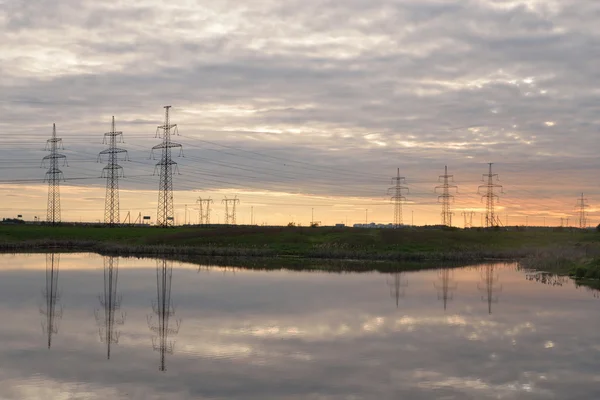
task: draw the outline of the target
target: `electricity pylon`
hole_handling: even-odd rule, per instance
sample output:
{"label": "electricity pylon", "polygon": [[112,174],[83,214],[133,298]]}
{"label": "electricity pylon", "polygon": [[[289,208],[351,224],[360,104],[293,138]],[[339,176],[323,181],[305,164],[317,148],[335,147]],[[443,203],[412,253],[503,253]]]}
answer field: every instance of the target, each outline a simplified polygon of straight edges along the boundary
{"label": "electricity pylon", "polygon": [[442,205],[441,220],[441,224],[445,226],[452,226],[452,216],[453,214],[450,209],[450,200],[454,201],[454,196],[450,194],[450,189],[455,189],[458,193],[458,186],[449,184],[449,179],[453,180],[453,175],[448,175],[447,166],[445,166],[445,171],[444,175],[439,175],[439,180],[443,180],[443,185],[435,187],[434,192],[435,190],[436,194],[438,189],[442,189],[442,194],[438,198],[438,203],[441,199]]}
{"label": "electricity pylon", "polygon": [[464,228],[472,228],[473,226],[473,217],[475,213],[474,211],[464,211],[460,214],[462,214],[464,218]]}
{"label": "electricity pylon", "polygon": [[49,164],[44,180],[48,182],[47,220],[47,222],[53,225],[61,222],[60,182],[61,178],[64,179],[62,171],[58,168],[58,161],[63,159],[63,166],[68,166],[66,156],[58,152],[58,150],[65,150],[61,138],[57,138],[55,124],[53,124],[53,130],[51,139],[48,139],[46,143],[45,151],[50,151],[50,154],[44,157],[42,161],[42,166],[46,166],[47,160]]}
{"label": "electricity pylon", "polygon": [[111,344],[118,344],[120,333],[116,329],[117,326],[125,324],[125,314],[115,315],[121,307],[122,296],[118,295],[117,291],[118,275],[118,258],[112,256],[104,257],[104,292],[99,296],[99,300],[102,310],[95,310],[95,318],[99,328],[99,333],[100,341],[106,344],[107,348],[107,359],[110,359],[111,353]]}
{"label": "electricity pylon", "polygon": [[402,185],[405,181],[405,177],[401,177],[398,168],[396,177],[392,178],[392,183],[394,186],[388,189],[388,193],[392,195],[390,199],[394,204],[394,227],[398,228],[403,225],[402,204],[406,199],[402,193],[405,190],[408,194],[409,190],[408,187]]}
{"label": "electricity pylon", "polygon": [[229,225],[230,224],[235,225],[236,223],[236,204],[239,204],[240,200],[239,200],[236,195],[233,199],[228,199],[225,195],[225,197],[222,201],[225,205],[226,210],[225,211],[225,224]]}
{"label": "electricity pylon", "polygon": [[156,303],[152,303],[153,312],[158,317],[154,322],[152,314],[147,316],[147,322],[150,329],[157,335],[152,338],[153,349],[159,352],[160,358],[159,371],[166,371],[166,363],[165,358],[166,354],[173,354],[174,348],[174,342],[168,340],[169,335],[173,335],[178,334],[182,320],[178,319],[171,321],[171,317],[175,316],[175,309],[171,302],[171,293],[172,275],[173,269],[172,262],[165,259],[157,260],[157,298]]}
{"label": "electricity pylon", "polygon": [[405,296],[405,290],[404,288],[408,287],[408,282],[402,278],[403,272],[392,273],[393,279],[391,280],[387,280],[387,283],[390,289],[390,296],[395,299],[397,308],[399,305],[399,299]]}
{"label": "electricity pylon", "polygon": [[44,317],[42,324],[42,329],[46,336],[48,349],[51,348],[53,335],[58,333],[58,323],[55,319],[61,319],[63,314],[63,310],[61,306],[57,307],[57,303],[60,298],[60,295],[58,291],[58,279],[60,258],[60,254],[50,253],[46,255],[46,284],[45,288],[42,292],[46,306],[40,308],[40,312]]}
{"label": "electricity pylon", "polygon": [[97,160],[101,162],[104,155],[108,155],[108,165],[103,168],[101,177],[107,179],[106,188],[104,221],[111,227],[120,224],[119,187],[119,177],[124,177],[123,167],[119,165],[119,157],[126,161],[128,160],[127,155],[127,150],[122,149],[117,147],[117,143],[123,143],[123,133],[115,130],[115,121],[113,116],[112,118],[111,131],[104,134],[103,144],[107,144],[109,148],[100,152]]}
{"label": "electricity pylon", "polygon": [[579,228],[584,230],[587,226],[587,214],[586,209],[590,207],[587,203],[587,199],[584,198],[584,194],[582,193],[580,198],[578,200],[576,206],[577,211],[579,218]]}
{"label": "electricity pylon", "polygon": [[156,169],[160,170],[159,194],[158,199],[157,220],[156,224],[163,227],[174,226],[173,185],[173,174],[174,170],[178,173],[177,163],[172,160],[172,148],[180,148],[180,156],[184,155],[182,145],[171,141],[171,135],[178,135],[178,130],[177,125],[170,123],[169,111],[172,106],[164,106],[165,110],[165,120],[163,125],[157,127],[156,137],[162,137],[163,141],[161,144],[157,145],[152,148],[152,156],[154,156],[154,150],[161,150],[161,161],[155,165],[155,175]]}
{"label": "electricity pylon", "polygon": [[503,194],[502,186],[494,183],[494,177],[499,181],[498,174],[492,174],[492,167],[493,163],[489,163],[489,170],[488,174],[483,174],[483,178],[487,178],[487,184],[479,186],[478,193],[481,194],[481,189],[484,188],[486,189],[486,193],[481,197],[486,199],[486,204],[485,227],[495,227],[500,225],[500,221],[495,212],[495,202],[499,201],[499,196],[494,193],[494,190],[499,188]]}
{"label": "electricity pylon", "polygon": [[492,303],[498,303],[498,297],[495,297],[495,292],[502,290],[502,285],[498,285],[496,284],[499,278],[498,272],[495,272],[495,266],[491,264],[482,267],[481,274],[482,281],[478,285],[478,289],[484,293],[484,296],[482,296],[482,301],[487,301],[488,307],[488,313],[491,314],[492,312]]}
{"label": "electricity pylon", "polygon": [[203,199],[200,197],[196,200],[199,205],[199,224],[206,224],[206,225],[210,224],[210,207],[213,202],[213,200],[209,198],[207,199]]}
{"label": "electricity pylon", "polygon": [[435,282],[434,285],[438,292],[438,300],[442,300],[443,304],[444,310],[446,310],[448,301],[453,299],[453,293],[457,288],[457,284],[453,282],[453,271],[449,268],[443,268],[439,270],[439,282]]}

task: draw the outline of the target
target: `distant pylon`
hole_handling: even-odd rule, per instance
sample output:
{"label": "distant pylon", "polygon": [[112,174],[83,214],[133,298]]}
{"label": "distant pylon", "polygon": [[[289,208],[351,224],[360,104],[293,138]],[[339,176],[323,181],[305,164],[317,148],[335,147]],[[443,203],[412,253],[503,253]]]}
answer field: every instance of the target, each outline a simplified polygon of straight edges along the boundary
{"label": "distant pylon", "polygon": [[441,199],[442,205],[441,220],[441,224],[445,226],[452,226],[452,216],[453,214],[450,209],[450,200],[454,200],[454,196],[450,194],[450,188],[458,190],[458,186],[449,184],[449,179],[453,179],[453,175],[448,175],[447,165],[445,167],[445,171],[444,175],[439,175],[439,180],[443,179],[443,185],[435,187],[436,193],[438,189],[442,189],[442,194],[438,198],[438,203]]}
{"label": "distant pylon", "polygon": [[182,145],[171,141],[171,135],[178,135],[178,130],[177,125],[170,123],[169,111],[172,106],[164,106],[165,110],[165,120],[163,125],[157,127],[156,137],[162,137],[163,141],[161,144],[157,145],[152,148],[152,155],[155,150],[161,150],[161,161],[155,165],[155,175],[157,167],[160,171],[159,193],[158,200],[157,219],[156,224],[163,227],[174,226],[173,185],[173,174],[174,170],[178,173],[177,163],[172,160],[171,148],[180,148],[180,156],[183,155],[183,150]]}
{"label": "distant pylon", "polygon": [[228,199],[225,195],[225,197],[222,201],[222,203],[224,203],[226,208],[225,213],[225,224],[230,225],[228,224],[235,225],[236,223],[236,204],[239,204],[240,200],[239,200],[236,195],[233,199]]}
{"label": "distant pylon", "polygon": [[119,177],[124,177],[123,167],[118,164],[119,158],[121,155],[123,160],[127,160],[127,150],[122,149],[117,147],[117,143],[123,143],[123,133],[115,130],[115,121],[113,116],[112,118],[111,131],[104,134],[103,144],[108,144],[109,148],[100,152],[98,158],[98,162],[102,161],[102,156],[108,155],[108,165],[103,168],[101,177],[107,179],[106,190],[105,205],[104,222],[110,226],[114,226],[120,224],[119,188]]}
{"label": "distant pylon", "polygon": [[453,282],[453,271],[449,268],[443,268],[439,270],[439,278],[440,282],[435,282],[434,285],[438,292],[438,300],[442,300],[443,304],[444,310],[446,310],[448,301],[453,299],[453,293],[457,288],[457,284]]}
{"label": "distant pylon", "polygon": [[579,228],[584,229],[587,227],[587,214],[586,209],[590,207],[587,203],[587,199],[584,198],[584,194],[582,193],[580,198],[578,200],[576,206],[579,218]]}
{"label": "distant pylon", "polygon": [[481,194],[481,189],[484,188],[486,189],[486,193],[481,197],[486,199],[486,204],[485,227],[492,227],[499,226],[500,222],[499,218],[495,215],[495,202],[499,201],[499,196],[494,193],[494,190],[498,188],[501,189],[501,193],[503,193],[501,185],[494,183],[494,177],[499,181],[498,174],[492,174],[492,167],[493,163],[489,163],[489,170],[488,174],[483,174],[483,178],[487,178],[487,184],[479,186],[478,193]]}
{"label": "distant pylon", "polygon": [[482,283],[481,281],[477,288],[485,294],[482,298],[483,301],[487,301],[488,307],[488,313],[491,314],[492,312],[492,303],[497,303],[499,298],[495,297],[495,292],[502,290],[502,285],[496,285],[499,277],[497,272],[495,272],[495,266],[491,264],[482,267],[481,273]]}
{"label": "distant pylon", "polygon": [[122,296],[118,295],[117,291],[118,275],[118,258],[112,256],[108,256],[104,258],[104,291],[99,297],[100,304],[103,309],[95,311],[95,316],[99,329],[99,334],[100,340],[106,344],[107,348],[107,359],[110,359],[111,353],[111,344],[118,344],[120,334],[116,328],[119,325],[123,325],[125,321],[125,314],[115,315],[121,307]]}
{"label": "distant pylon", "polygon": [[48,183],[47,220],[47,222],[53,225],[61,222],[60,182],[61,178],[63,178],[63,174],[58,165],[58,160],[63,159],[63,166],[68,166],[65,155],[58,153],[58,150],[63,149],[62,138],[57,138],[55,124],[53,124],[53,130],[51,139],[47,139],[45,151],[50,151],[50,154],[44,157],[42,161],[42,165],[45,166],[47,161],[49,162],[48,171],[46,172],[45,179]]}
{"label": "distant pylon", "polygon": [[42,323],[42,331],[46,334],[47,342],[47,348],[51,348],[53,335],[58,333],[58,322],[55,320],[62,318],[63,311],[60,305],[57,310],[57,303],[60,298],[60,295],[58,291],[58,280],[59,272],[60,254],[50,253],[46,255],[46,277],[45,288],[43,291],[43,295],[45,303],[45,307],[40,307],[40,313],[44,316],[44,320]]}
{"label": "distant pylon", "polygon": [[159,371],[166,371],[166,362],[165,358],[166,354],[173,354],[174,348],[174,342],[168,340],[168,336],[177,334],[180,328],[181,320],[170,321],[175,314],[175,309],[171,302],[171,295],[172,275],[173,269],[172,262],[165,259],[157,260],[157,297],[156,302],[152,304],[153,313],[157,315],[157,320],[153,320],[152,315],[147,317],[148,326],[157,336],[152,338],[153,349],[159,352],[160,358]]}
{"label": "distant pylon", "polygon": [[203,199],[200,197],[196,200],[199,205],[199,224],[206,224],[206,225],[210,224],[210,214],[211,210],[210,207],[213,202],[213,200],[209,198],[207,199]]}
{"label": "distant pylon", "polygon": [[475,213],[474,211],[464,211],[460,214],[462,214],[464,218],[464,228],[472,228],[473,226],[473,217]]}
{"label": "distant pylon", "polygon": [[402,194],[403,190],[409,191],[408,187],[402,185],[405,181],[405,177],[401,177],[398,168],[396,177],[392,178],[392,183],[394,186],[388,189],[388,193],[392,194],[391,201],[394,202],[394,227],[398,228],[403,225],[402,204],[406,199]]}

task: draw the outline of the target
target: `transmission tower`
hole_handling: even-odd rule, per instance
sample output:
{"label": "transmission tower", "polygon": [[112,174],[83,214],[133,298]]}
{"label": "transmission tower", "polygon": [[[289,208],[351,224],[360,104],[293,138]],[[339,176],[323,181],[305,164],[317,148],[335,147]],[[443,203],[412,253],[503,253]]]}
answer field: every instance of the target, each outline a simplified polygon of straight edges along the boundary
{"label": "transmission tower", "polygon": [[236,204],[239,204],[240,200],[239,200],[236,195],[233,199],[228,199],[225,195],[225,197],[222,201],[225,205],[226,210],[225,211],[225,224],[229,225],[230,224],[235,225],[236,223]]}
{"label": "transmission tower", "polygon": [[206,224],[206,225],[210,224],[210,207],[213,202],[213,200],[209,198],[207,199],[203,199],[200,197],[196,200],[199,205],[199,224]]}
{"label": "transmission tower", "polygon": [[442,194],[438,198],[438,203],[441,199],[442,205],[441,220],[441,224],[445,226],[452,226],[452,216],[453,214],[450,209],[450,200],[454,201],[454,196],[450,194],[450,189],[455,189],[458,193],[458,186],[449,184],[449,179],[453,180],[453,175],[448,175],[447,166],[445,166],[445,171],[444,175],[439,175],[439,180],[443,180],[443,185],[435,187],[436,193],[438,189],[442,189]]}
{"label": "transmission tower", "polygon": [[392,183],[394,186],[388,189],[388,193],[392,194],[391,201],[394,202],[394,227],[398,228],[403,225],[402,204],[407,199],[401,194],[405,190],[408,194],[409,190],[406,186],[402,186],[403,183],[405,183],[405,177],[401,177],[398,168],[396,177],[392,178]]}
{"label": "transmission tower", "polygon": [[63,310],[59,305],[57,310],[57,303],[60,298],[60,295],[58,291],[58,279],[60,258],[60,254],[50,253],[46,255],[46,286],[42,293],[44,298],[45,306],[40,308],[40,312],[44,317],[42,324],[42,330],[47,336],[47,345],[49,350],[51,348],[53,335],[58,333],[58,322],[55,320],[62,318]]}
{"label": "transmission tower", "polygon": [[499,277],[497,272],[495,272],[495,266],[490,264],[482,267],[481,276],[482,281],[478,285],[478,289],[484,293],[482,300],[487,301],[488,307],[488,313],[491,314],[492,312],[492,303],[497,303],[499,298],[495,296],[495,292],[502,290],[502,285],[496,285]]}
{"label": "transmission tower", "polygon": [[457,284],[453,282],[453,271],[449,268],[443,268],[439,270],[439,282],[435,282],[434,285],[438,292],[438,300],[442,300],[443,304],[444,310],[446,310],[448,301],[453,299],[453,293],[457,288]]}
{"label": "transmission tower", "polygon": [[499,196],[494,193],[494,189],[500,189],[503,194],[502,186],[494,183],[494,177],[499,181],[498,174],[492,174],[492,167],[493,163],[489,163],[489,170],[488,174],[483,174],[483,178],[487,178],[487,184],[479,186],[478,193],[481,194],[481,189],[484,188],[486,189],[486,193],[481,197],[486,199],[486,204],[485,227],[494,227],[500,225],[500,221],[498,217],[495,213],[495,203],[499,200]]}
{"label": "transmission tower", "polygon": [[577,212],[579,216],[579,228],[584,230],[587,226],[587,214],[586,209],[590,207],[589,206],[585,197],[584,199],[584,194],[582,193],[580,198],[578,200],[576,206]]}
{"label": "transmission tower", "polygon": [[472,228],[473,226],[473,217],[475,213],[474,211],[464,211],[460,214],[462,214],[464,218],[464,228]]}
{"label": "transmission tower", "polygon": [[111,345],[118,343],[120,334],[116,329],[117,326],[125,324],[125,314],[115,315],[121,307],[122,296],[117,294],[118,272],[118,258],[112,256],[104,257],[104,292],[99,296],[99,300],[102,310],[95,310],[95,316],[99,329],[99,335],[101,342],[105,343],[107,347],[107,359],[110,359],[111,353]]}
{"label": "transmission tower", "polygon": [[177,125],[170,123],[169,111],[172,106],[164,106],[165,110],[165,120],[163,125],[157,127],[156,137],[164,139],[162,143],[152,148],[152,157],[155,150],[161,150],[161,161],[155,165],[155,175],[156,169],[160,169],[159,194],[158,199],[157,222],[158,226],[166,227],[174,225],[173,186],[173,174],[174,170],[178,173],[177,163],[172,160],[172,148],[180,148],[179,156],[183,156],[183,150],[182,145],[171,141],[171,135],[178,135],[178,130]]}
{"label": "transmission tower", "polygon": [[153,313],[157,315],[157,321],[153,321],[153,316],[149,315],[147,318],[148,326],[157,336],[153,337],[152,342],[154,350],[159,352],[160,358],[159,371],[166,371],[166,365],[165,358],[166,354],[173,354],[174,348],[174,342],[168,340],[168,336],[178,334],[181,323],[180,319],[174,321],[174,323],[170,320],[175,314],[175,309],[171,302],[171,288],[173,267],[172,262],[165,259],[157,260],[157,302],[152,304]]}
{"label": "transmission tower", "polygon": [[58,150],[65,150],[61,138],[57,138],[55,124],[53,124],[53,130],[51,139],[47,139],[45,151],[50,151],[50,154],[44,157],[41,164],[45,167],[48,161],[48,169],[45,176],[45,180],[48,184],[47,222],[53,225],[61,222],[60,184],[60,179],[63,178],[63,174],[58,165],[58,160],[63,160],[63,166],[68,166],[66,156],[58,152]]}
{"label": "transmission tower", "polygon": [[123,167],[118,164],[120,158],[127,161],[127,150],[122,149],[117,147],[117,143],[123,143],[123,133],[115,130],[115,121],[113,116],[112,118],[111,131],[104,134],[103,144],[107,144],[109,148],[100,152],[97,160],[101,162],[103,156],[108,155],[108,162],[107,166],[103,168],[101,177],[107,179],[106,188],[105,207],[104,220],[110,227],[120,224],[119,191],[119,177],[124,177]]}
{"label": "transmission tower", "polygon": [[405,288],[408,287],[408,282],[402,277],[403,273],[399,272],[400,273],[392,273],[393,278],[392,280],[388,280],[387,283],[390,289],[390,296],[395,299],[397,308],[399,305],[399,299],[405,297]]}

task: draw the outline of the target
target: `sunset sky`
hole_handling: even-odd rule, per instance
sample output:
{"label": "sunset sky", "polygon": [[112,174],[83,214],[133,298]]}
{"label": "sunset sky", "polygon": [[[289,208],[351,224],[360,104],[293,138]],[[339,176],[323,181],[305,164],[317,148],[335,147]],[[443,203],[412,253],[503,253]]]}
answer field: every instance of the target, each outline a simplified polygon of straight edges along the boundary
{"label": "sunset sky", "polygon": [[121,218],[140,213],[156,218],[158,182],[149,150],[161,140],[155,137],[156,127],[162,123],[164,105],[172,105],[172,122],[178,124],[185,157],[178,159],[181,175],[174,176],[176,223],[183,223],[187,203],[191,223],[197,223],[196,198],[211,196],[215,203],[211,222],[224,222],[223,196],[239,196],[238,223],[249,223],[251,206],[256,224],[285,224],[291,221],[307,225],[312,217],[324,224],[376,222],[392,223],[393,209],[386,191],[398,167],[410,191],[404,209],[404,223],[439,224],[441,207],[433,190],[446,164],[459,188],[454,205],[454,225],[463,226],[462,210],[476,210],[473,222],[478,225],[485,206],[476,190],[491,161],[504,189],[497,211],[503,223],[539,225],[559,225],[561,216],[576,225],[575,204],[582,191],[590,203],[589,226],[600,223],[600,203],[598,142],[600,91],[599,74],[600,2],[593,0],[463,0],[298,0],[196,1],[0,0],[0,183],[0,217],[46,218],[47,187],[40,163],[55,121],[69,162],[61,189],[63,221],[103,220],[105,184],[97,158],[113,114],[132,161],[122,163],[126,177],[121,180]]}

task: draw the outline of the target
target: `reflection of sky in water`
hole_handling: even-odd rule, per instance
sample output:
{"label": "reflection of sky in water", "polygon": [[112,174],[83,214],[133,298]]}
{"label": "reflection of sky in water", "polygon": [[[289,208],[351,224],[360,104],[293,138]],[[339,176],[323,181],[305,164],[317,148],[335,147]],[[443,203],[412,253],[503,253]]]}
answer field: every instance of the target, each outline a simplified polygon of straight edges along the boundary
{"label": "reflection of sky in water", "polygon": [[[583,289],[575,289],[573,285],[549,286],[526,280],[524,274],[508,266],[497,266],[492,272],[494,279],[491,297],[486,280],[491,276],[485,267],[455,270],[449,275],[451,294],[443,311],[443,275],[439,270],[402,274],[398,279],[392,274],[332,274],[320,273],[202,270],[190,265],[174,265],[171,299],[182,328],[171,339],[175,340],[174,355],[166,354],[167,372],[159,372],[159,353],[154,351],[147,318],[157,297],[155,260],[120,259],[118,294],[123,296],[120,311],[127,315],[107,361],[106,343],[101,342],[96,317],[103,291],[103,258],[98,256],[62,254],[58,284],[63,314],[49,350],[42,330],[46,259],[44,255],[1,255],[0,274],[0,399],[199,399],[228,398],[277,399],[600,399],[599,300]],[[400,282],[397,307],[395,283]]]}

